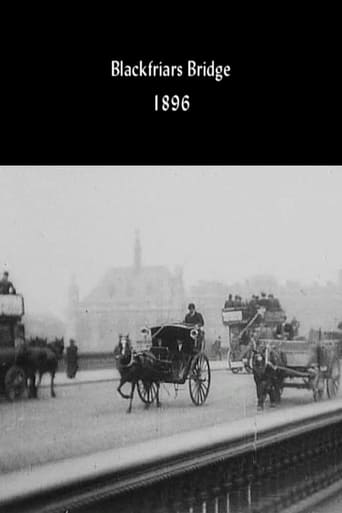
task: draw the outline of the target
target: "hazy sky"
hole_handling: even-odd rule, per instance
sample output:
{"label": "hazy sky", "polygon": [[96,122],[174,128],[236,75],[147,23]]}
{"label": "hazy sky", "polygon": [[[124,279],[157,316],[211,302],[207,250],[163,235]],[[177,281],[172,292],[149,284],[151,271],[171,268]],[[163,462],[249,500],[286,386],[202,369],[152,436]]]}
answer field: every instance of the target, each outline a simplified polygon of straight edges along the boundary
{"label": "hazy sky", "polygon": [[144,264],[163,264],[172,268],[177,265],[183,266],[186,285],[201,279],[231,282],[244,279],[253,274],[272,274],[281,281],[293,278],[304,282],[336,280],[338,268],[342,268],[341,228],[342,222],[342,168],[207,167],[71,168],[25,168],[0,168],[1,200],[0,204],[1,232],[0,266],[7,268],[18,290],[25,295],[27,311],[48,311],[62,314],[72,272],[76,275],[82,297],[94,286],[108,268],[132,264],[135,229],[140,229]]}

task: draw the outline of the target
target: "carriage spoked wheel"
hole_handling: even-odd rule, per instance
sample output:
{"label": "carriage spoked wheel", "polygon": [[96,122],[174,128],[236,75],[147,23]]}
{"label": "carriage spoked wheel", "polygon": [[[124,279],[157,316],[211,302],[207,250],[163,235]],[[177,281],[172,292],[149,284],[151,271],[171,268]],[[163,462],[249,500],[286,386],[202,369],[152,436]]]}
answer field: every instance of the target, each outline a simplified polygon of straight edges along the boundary
{"label": "carriage spoked wheel", "polygon": [[14,401],[21,398],[25,392],[26,386],[26,376],[24,370],[20,367],[15,365],[10,367],[6,373],[5,378],[5,392],[6,396],[9,401]]}
{"label": "carriage spoked wheel", "polygon": [[329,377],[327,379],[327,393],[329,398],[331,399],[335,398],[338,392],[340,384],[340,373],[341,375],[340,363],[338,359],[334,358],[331,365]]}
{"label": "carriage spoked wheel", "polygon": [[191,363],[189,375],[189,390],[191,399],[193,403],[197,406],[202,405],[206,400],[209,392],[211,376],[209,362],[207,356],[202,353],[198,353],[193,359]]}
{"label": "carriage spoked wheel", "polygon": [[149,382],[141,380],[139,380],[137,384],[138,394],[141,400],[146,404],[152,404],[156,398],[157,394],[157,387],[158,389],[156,382]]}

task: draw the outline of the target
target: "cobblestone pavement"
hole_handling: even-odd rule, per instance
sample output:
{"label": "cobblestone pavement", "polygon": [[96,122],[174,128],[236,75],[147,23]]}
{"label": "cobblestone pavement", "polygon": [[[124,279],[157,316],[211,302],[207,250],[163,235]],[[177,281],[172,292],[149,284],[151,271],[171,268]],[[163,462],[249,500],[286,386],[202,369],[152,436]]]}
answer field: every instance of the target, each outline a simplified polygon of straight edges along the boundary
{"label": "cobblestone pavement", "polygon": [[[244,374],[233,375],[227,370],[212,372],[212,383],[207,403],[201,407],[195,407],[191,402],[187,384],[180,389],[176,398],[174,388],[168,384],[161,387],[162,408],[157,409],[154,405],[147,411],[136,394],[132,414],[126,414],[127,402],[117,395],[115,382],[107,381],[56,387],[57,399],[50,398],[48,387],[41,387],[38,400],[25,400],[15,403],[8,403],[1,397],[0,404],[0,472],[6,472],[46,462],[90,453],[95,451],[124,446],[151,439],[256,415],[256,397],[253,376]],[[284,391],[281,409],[312,403],[312,393],[304,390],[289,390]],[[265,412],[257,415],[267,415],[271,410],[266,406]]]}

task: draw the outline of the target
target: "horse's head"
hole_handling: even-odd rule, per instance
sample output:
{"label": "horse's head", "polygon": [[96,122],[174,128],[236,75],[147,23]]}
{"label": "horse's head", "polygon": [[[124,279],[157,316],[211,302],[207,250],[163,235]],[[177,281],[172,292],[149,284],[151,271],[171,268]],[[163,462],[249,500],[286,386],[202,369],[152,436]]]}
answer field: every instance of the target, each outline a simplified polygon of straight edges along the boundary
{"label": "horse's head", "polygon": [[114,355],[116,359],[120,361],[124,364],[130,361],[132,352],[132,345],[128,334],[126,335],[119,335],[119,340],[118,344],[115,348],[114,351]]}
{"label": "horse's head", "polygon": [[253,369],[255,369],[258,374],[263,374],[268,368],[271,373],[280,365],[286,365],[286,358],[280,350],[276,347],[271,344],[268,343],[264,344],[260,344],[255,347],[253,351]]}
{"label": "horse's head", "polygon": [[267,349],[265,345],[258,345],[253,348],[252,359],[252,363],[253,371],[259,375],[261,375],[265,372],[267,365]]}
{"label": "horse's head", "polygon": [[58,338],[56,337],[54,341],[50,342],[48,345],[51,350],[56,354],[57,358],[61,358],[63,354],[64,348],[64,337],[60,338]]}

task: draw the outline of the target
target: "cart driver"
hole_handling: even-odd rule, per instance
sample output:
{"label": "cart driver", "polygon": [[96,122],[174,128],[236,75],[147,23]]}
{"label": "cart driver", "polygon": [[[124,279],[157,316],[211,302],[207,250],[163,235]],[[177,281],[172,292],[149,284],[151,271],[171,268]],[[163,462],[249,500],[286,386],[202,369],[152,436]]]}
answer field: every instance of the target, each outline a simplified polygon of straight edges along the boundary
{"label": "cart driver", "polygon": [[4,271],[2,279],[0,281],[0,294],[6,294],[4,295],[11,294],[16,294],[16,291],[12,283],[8,280],[9,275],[8,271]]}
{"label": "cart driver", "polygon": [[196,311],[196,308],[194,303],[190,303],[188,306],[189,313],[186,314],[184,322],[188,324],[198,325],[196,326],[203,327],[204,325],[204,320],[202,314]]}

